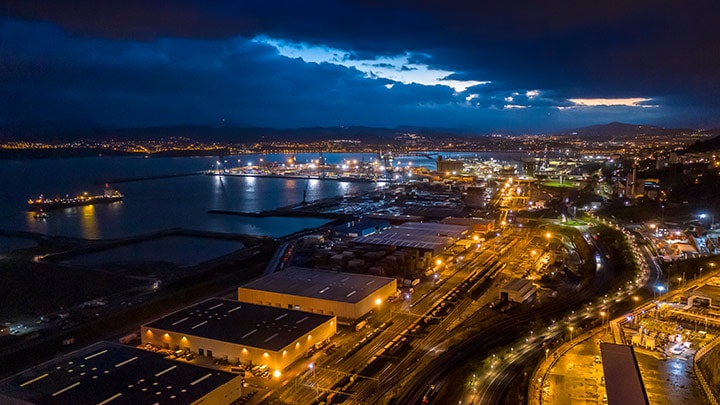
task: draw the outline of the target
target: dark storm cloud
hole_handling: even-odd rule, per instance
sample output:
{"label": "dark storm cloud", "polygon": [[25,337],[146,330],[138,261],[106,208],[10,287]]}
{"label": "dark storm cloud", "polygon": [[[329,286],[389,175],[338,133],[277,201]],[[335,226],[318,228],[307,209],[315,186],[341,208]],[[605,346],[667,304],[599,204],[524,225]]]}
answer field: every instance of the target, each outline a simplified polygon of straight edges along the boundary
{"label": "dark storm cloud", "polygon": [[14,61],[0,66],[0,90],[6,95],[0,103],[4,120],[28,120],[40,116],[46,119],[86,118],[115,125],[194,122],[216,123],[225,118],[237,123],[278,126],[307,125],[340,125],[368,115],[376,125],[385,124],[394,109],[417,109],[422,105],[441,105],[452,101],[452,91],[444,86],[399,85],[391,90],[385,87],[390,81],[366,79],[361,72],[334,65],[309,63],[279,56],[274,48],[255,42],[238,39],[207,41],[164,39],[151,43],[68,38],[56,33],[63,52],[38,52],[51,28],[40,26],[38,35],[27,35],[37,23],[5,21],[0,30],[3,37],[23,37],[12,46],[0,50],[0,59]]}
{"label": "dark storm cloud", "polygon": [[[488,2],[418,1],[413,0],[272,2],[264,1],[69,1],[7,0],[0,9],[5,21],[0,28],[3,41],[0,89],[21,101],[9,106],[16,115],[31,116],[33,109],[81,114],[80,106],[117,123],[136,121],[146,123],[181,117],[198,121],[211,121],[226,116],[255,125],[266,119],[267,125],[360,124],[392,125],[439,121],[429,125],[455,126],[520,127],[567,125],[587,121],[644,119],[657,123],[685,122],[716,123],[720,104],[720,39],[719,8],[714,1],[662,2],[646,0],[619,2],[538,1]],[[449,80],[491,81],[454,95],[451,87],[404,84],[342,66],[311,63],[280,57],[274,48],[249,41],[258,36],[343,50],[347,60],[372,61],[381,56],[407,55],[409,63],[450,71]],[[572,98],[651,98],[657,108],[619,107],[576,108],[559,111],[558,107],[573,107]],[[111,120],[115,107],[124,118]],[[105,108],[93,108],[97,98]],[[527,91],[539,90],[538,94],[529,98]],[[124,97],[134,102],[123,106]]]}

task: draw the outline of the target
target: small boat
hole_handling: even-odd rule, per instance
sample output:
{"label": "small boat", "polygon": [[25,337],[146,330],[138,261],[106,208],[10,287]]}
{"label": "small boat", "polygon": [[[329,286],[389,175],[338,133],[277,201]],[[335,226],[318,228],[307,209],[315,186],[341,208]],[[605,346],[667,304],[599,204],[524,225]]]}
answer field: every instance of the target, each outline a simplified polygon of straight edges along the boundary
{"label": "small boat", "polygon": [[42,210],[36,212],[35,213],[33,216],[35,219],[44,219],[49,217],[49,214],[46,212]]}

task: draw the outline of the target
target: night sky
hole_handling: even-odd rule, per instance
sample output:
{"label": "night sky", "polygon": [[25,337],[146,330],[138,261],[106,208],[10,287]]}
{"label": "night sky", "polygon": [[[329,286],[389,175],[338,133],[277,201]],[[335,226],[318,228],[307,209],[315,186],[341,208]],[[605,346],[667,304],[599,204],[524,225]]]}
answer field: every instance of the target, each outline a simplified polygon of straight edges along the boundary
{"label": "night sky", "polygon": [[670,1],[441,1],[403,0],[329,1],[217,1],[5,0],[0,7],[0,125],[61,120],[124,127],[188,124],[282,127],[357,125],[384,127],[411,125],[483,131],[552,131],[614,121],[698,128],[720,126],[720,3],[714,0]]}

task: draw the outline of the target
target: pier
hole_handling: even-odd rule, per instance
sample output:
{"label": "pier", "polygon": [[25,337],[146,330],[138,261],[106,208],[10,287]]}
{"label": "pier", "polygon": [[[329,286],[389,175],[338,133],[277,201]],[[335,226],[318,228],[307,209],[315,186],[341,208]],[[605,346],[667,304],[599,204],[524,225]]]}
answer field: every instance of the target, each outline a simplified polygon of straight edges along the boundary
{"label": "pier", "polygon": [[196,171],[198,172],[181,173],[165,174],[145,176],[129,177],[125,178],[105,179],[98,179],[93,182],[97,185],[108,184],[125,183],[130,182],[163,179],[167,178],[184,177],[199,175],[206,173],[205,171]]}
{"label": "pier", "polygon": [[306,180],[326,180],[346,182],[360,182],[364,183],[381,182],[391,182],[391,179],[385,179],[364,177],[328,176],[307,175],[295,174],[280,174],[248,173],[225,172],[211,171],[205,173],[208,175],[217,176],[240,177],[271,178]]}

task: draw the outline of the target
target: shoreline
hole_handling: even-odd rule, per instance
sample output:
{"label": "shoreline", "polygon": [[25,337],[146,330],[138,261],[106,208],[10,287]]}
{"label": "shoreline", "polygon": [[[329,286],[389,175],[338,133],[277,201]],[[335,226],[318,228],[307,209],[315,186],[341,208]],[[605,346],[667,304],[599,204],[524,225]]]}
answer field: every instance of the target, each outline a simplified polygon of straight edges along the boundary
{"label": "shoreline", "polygon": [[308,175],[291,175],[275,174],[229,173],[219,173],[212,171],[206,173],[206,175],[213,176],[243,177],[266,178],[294,179],[295,180],[327,180],[343,182],[372,183],[393,183],[392,179],[378,179],[347,177],[327,177]]}

